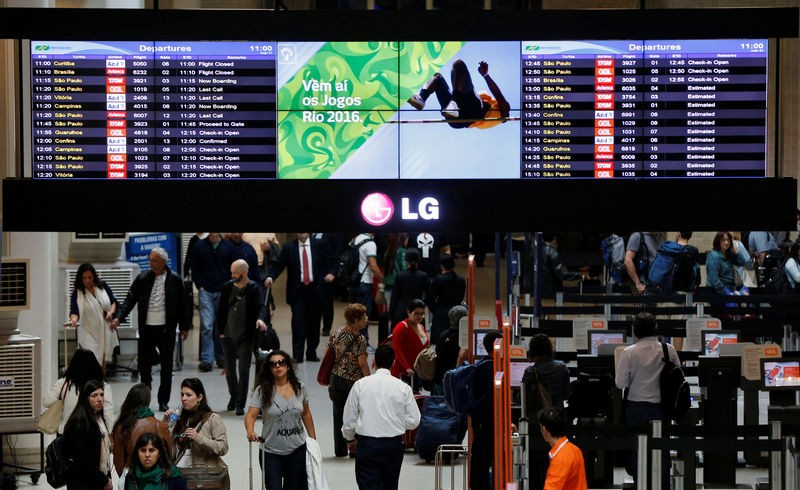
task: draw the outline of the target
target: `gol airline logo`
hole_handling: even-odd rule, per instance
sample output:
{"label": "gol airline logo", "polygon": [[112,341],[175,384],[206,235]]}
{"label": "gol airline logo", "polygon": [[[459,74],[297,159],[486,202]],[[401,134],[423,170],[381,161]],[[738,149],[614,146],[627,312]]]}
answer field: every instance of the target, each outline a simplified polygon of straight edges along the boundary
{"label": "gol airline logo", "polygon": [[765,348],[764,352],[765,356],[771,357],[775,357],[779,356],[779,352],[778,349],[773,347],[774,348]]}
{"label": "gol airline logo", "polygon": [[707,328],[713,329],[720,328],[719,322],[717,321],[708,321],[707,324]]}
{"label": "gol airline logo", "polygon": [[491,327],[491,321],[489,320],[479,320],[478,322],[478,326],[481,328],[487,328]]}
{"label": "gol airline logo", "polygon": [[595,320],[597,321],[592,321],[592,325],[591,325],[593,329],[600,329],[604,328],[604,321],[600,320]]}

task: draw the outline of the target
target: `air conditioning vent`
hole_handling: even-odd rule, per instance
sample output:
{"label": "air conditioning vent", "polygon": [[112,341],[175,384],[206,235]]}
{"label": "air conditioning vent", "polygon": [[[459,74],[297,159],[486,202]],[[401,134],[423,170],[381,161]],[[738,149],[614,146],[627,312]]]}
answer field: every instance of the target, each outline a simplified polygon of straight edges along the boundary
{"label": "air conditioning vent", "polygon": [[9,344],[0,347],[0,424],[7,421],[23,419],[38,419],[37,406],[35,396],[36,390],[34,373],[36,344],[21,344],[17,345]]}
{"label": "air conditioning vent", "polygon": [[28,259],[15,259],[3,258],[0,267],[0,310],[12,310],[29,309],[28,289],[29,279],[28,275],[29,263]]}

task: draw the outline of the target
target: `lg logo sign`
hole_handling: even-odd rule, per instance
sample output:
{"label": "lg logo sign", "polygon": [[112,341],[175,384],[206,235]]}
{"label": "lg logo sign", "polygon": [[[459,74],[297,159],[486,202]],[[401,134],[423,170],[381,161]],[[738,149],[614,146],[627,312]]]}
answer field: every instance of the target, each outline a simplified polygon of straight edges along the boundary
{"label": "lg logo sign", "polygon": [[[361,210],[362,216],[367,223],[374,226],[380,226],[385,224],[390,221],[394,213],[394,206],[390,198],[386,195],[382,193],[372,193],[365,197],[361,205]],[[411,212],[411,199],[404,196],[401,200],[401,219],[407,221],[412,221],[420,219],[427,220],[439,220],[439,204],[437,199],[433,197],[424,197],[417,203],[415,211]]]}

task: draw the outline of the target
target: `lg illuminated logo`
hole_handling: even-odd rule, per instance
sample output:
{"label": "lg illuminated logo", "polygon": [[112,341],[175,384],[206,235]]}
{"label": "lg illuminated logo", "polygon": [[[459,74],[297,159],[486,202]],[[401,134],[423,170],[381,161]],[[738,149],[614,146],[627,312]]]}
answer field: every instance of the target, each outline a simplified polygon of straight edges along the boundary
{"label": "lg illuminated logo", "polygon": [[[386,195],[382,193],[372,193],[365,197],[361,205],[361,210],[362,216],[367,223],[374,226],[380,226],[385,224],[390,221],[394,213],[394,206],[390,198]],[[417,204],[415,212],[411,210],[411,199],[404,196],[401,200],[401,220],[412,221],[420,219],[427,220],[439,220],[439,204],[437,199],[433,197],[424,197]]]}

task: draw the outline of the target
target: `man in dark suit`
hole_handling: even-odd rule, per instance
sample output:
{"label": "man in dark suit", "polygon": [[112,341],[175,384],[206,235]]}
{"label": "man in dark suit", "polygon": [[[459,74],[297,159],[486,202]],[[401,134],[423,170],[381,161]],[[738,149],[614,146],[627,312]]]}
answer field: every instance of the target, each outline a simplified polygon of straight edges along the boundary
{"label": "man in dark suit", "polygon": [[463,301],[466,289],[466,280],[454,272],[455,261],[452,255],[442,255],[440,259],[442,273],[437,276],[432,280],[428,296],[428,305],[433,314],[433,321],[431,329],[431,343],[437,343],[442,333],[450,327],[449,318],[449,312],[452,307],[458,305]]}
{"label": "man in dark suit", "polygon": [[294,359],[299,363],[303,362],[304,346],[307,359],[312,362],[319,361],[316,350],[319,343],[322,306],[330,292],[326,285],[333,281],[337,266],[337,262],[324,241],[310,238],[309,233],[298,233],[297,240],[285,243],[277,260],[270,268],[264,283],[268,289],[284,269],[288,268],[286,292],[286,301],[292,309],[292,347]]}
{"label": "man in dark suit", "polygon": [[[322,336],[327,338],[330,334],[334,318],[334,283],[331,283],[326,286],[329,291],[328,297],[322,307]],[[340,259],[345,247],[344,239],[341,233],[314,233],[312,238],[323,240],[327,245],[330,253],[333,254],[337,261]]]}

